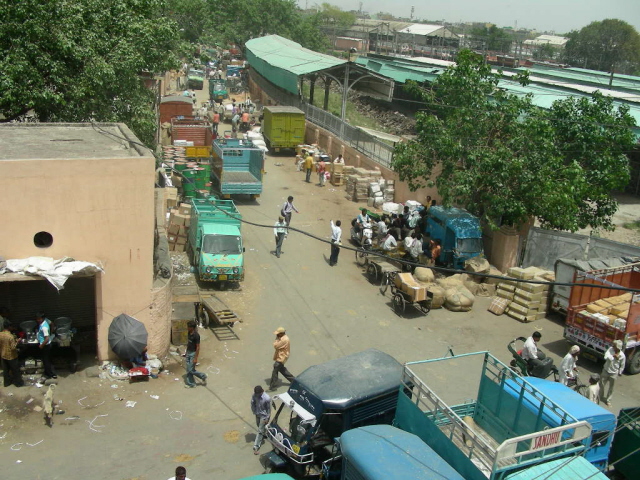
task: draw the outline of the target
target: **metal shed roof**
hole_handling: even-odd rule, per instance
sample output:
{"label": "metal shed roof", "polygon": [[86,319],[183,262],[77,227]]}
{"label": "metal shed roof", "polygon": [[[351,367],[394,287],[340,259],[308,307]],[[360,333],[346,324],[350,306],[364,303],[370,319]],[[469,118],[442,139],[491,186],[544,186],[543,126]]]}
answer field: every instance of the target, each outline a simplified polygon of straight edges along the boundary
{"label": "metal shed roof", "polygon": [[297,43],[277,35],[269,35],[267,36],[250,40],[246,42],[246,48],[254,55],[274,67],[286,70],[297,75],[302,75],[315,72],[346,63],[346,61],[332,56],[322,54],[305,48]]}

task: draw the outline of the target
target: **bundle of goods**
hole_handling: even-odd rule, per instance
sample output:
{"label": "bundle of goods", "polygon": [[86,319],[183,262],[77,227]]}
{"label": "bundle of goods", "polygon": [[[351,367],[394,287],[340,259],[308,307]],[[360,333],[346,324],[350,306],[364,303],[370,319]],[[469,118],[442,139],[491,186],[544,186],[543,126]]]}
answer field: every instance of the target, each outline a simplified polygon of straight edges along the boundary
{"label": "bundle of goods", "polygon": [[512,318],[525,322],[530,322],[544,318],[546,314],[547,301],[549,289],[549,285],[545,284],[537,284],[524,282],[521,280],[530,280],[538,282],[553,282],[555,277],[553,272],[533,267],[529,267],[525,269],[518,267],[512,267],[507,272],[507,276],[512,279],[506,280],[500,280],[497,285],[496,296],[507,300],[507,304],[504,312]]}
{"label": "bundle of goods", "polygon": [[355,202],[368,202],[369,196],[369,188],[371,183],[377,183],[382,177],[380,170],[369,170],[358,167],[350,167],[345,166],[343,169],[343,176],[347,177],[346,188],[347,193],[346,198]]}
{"label": "bundle of goods", "polygon": [[183,203],[178,207],[180,208],[171,209],[169,215],[169,223],[167,229],[167,235],[170,251],[184,252],[186,248],[188,231],[191,221],[191,204]]}
{"label": "bundle of goods", "polygon": [[580,311],[580,314],[593,318],[600,322],[620,330],[626,330],[626,324],[629,314],[629,310],[631,306],[632,296],[631,292],[616,296],[600,299],[584,306],[584,310]]}
{"label": "bundle of goods", "polygon": [[384,203],[393,202],[395,194],[394,185],[394,180],[385,180],[384,178],[380,178],[377,182],[371,182],[369,185],[369,189],[368,206],[378,208],[380,208]]}

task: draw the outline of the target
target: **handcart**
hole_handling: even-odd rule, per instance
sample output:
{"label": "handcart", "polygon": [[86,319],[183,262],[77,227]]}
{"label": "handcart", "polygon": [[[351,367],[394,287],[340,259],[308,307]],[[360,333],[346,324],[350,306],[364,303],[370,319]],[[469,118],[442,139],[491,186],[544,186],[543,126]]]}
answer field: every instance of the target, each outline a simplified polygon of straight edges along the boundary
{"label": "handcart", "polygon": [[392,302],[394,312],[399,316],[403,316],[407,305],[411,305],[426,315],[431,309],[433,293],[425,289],[424,293],[426,298],[416,301],[406,292],[397,287],[394,283],[390,285],[391,290]]}
{"label": "handcart", "polygon": [[237,314],[227,307],[221,300],[214,296],[207,296],[199,295],[200,300],[197,307],[198,317],[203,327],[207,327],[212,324],[216,326],[228,326],[232,327],[237,322],[241,321]]}

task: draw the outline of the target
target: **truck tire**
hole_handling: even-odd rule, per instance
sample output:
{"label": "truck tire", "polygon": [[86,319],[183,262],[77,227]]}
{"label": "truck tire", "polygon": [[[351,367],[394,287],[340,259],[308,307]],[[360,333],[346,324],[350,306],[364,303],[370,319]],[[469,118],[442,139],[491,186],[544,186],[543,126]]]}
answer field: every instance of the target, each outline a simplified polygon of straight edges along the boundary
{"label": "truck tire", "polygon": [[640,348],[636,348],[628,357],[626,365],[626,372],[630,375],[635,375],[640,373]]}

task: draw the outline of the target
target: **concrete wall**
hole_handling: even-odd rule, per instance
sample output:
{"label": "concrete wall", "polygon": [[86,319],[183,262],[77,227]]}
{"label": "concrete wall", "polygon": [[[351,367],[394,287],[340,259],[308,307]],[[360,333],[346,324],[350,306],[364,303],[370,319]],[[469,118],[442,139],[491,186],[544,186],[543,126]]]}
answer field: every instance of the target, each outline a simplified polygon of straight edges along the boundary
{"label": "concrete wall", "polygon": [[[103,360],[113,356],[107,340],[108,328],[113,316],[126,312],[145,324],[150,333],[155,332],[150,307],[152,303],[154,210],[154,181],[155,159],[149,154],[144,156],[121,158],[2,160],[0,164],[0,177],[2,181],[0,217],[4,226],[0,253],[7,258],[23,258],[31,256],[66,257],[102,264],[104,272],[96,280],[98,357]],[[34,245],[34,233],[46,231],[53,235],[53,244],[47,248],[39,248]]]}

